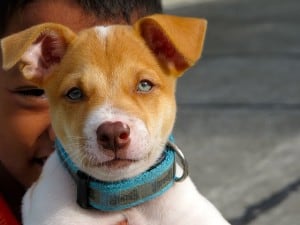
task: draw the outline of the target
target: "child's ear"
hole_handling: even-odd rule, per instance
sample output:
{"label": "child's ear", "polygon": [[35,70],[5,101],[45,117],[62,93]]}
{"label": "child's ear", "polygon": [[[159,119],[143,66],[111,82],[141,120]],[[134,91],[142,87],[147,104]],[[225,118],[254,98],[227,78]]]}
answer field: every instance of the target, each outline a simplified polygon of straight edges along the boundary
{"label": "child's ear", "polygon": [[156,14],[139,20],[134,24],[134,28],[145,41],[148,46],[152,51],[159,61],[159,62],[168,73],[179,77],[183,72],[194,64],[199,58],[202,53],[206,30],[207,22],[205,19],[201,19],[185,17],[180,17],[161,14]]}
{"label": "child's ear", "polygon": [[9,36],[1,40],[2,55],[3,61],[3,69],[7,70],[19,63],[21,71],[26,78],[40,84],[44,81],[51,72],[53,67],[60,62],[66,51],[69,44],[76,36],[70,29],[62,25],[50,23],[44,23],[46,24],[37,25],[15,34]]}

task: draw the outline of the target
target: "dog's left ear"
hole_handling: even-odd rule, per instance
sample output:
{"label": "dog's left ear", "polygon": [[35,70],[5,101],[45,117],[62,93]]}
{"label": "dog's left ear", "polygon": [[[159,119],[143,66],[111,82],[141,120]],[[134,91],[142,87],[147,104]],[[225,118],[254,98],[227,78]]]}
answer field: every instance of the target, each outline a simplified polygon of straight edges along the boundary
{"label": "dog's left ear", "polygon": [[185,17],[180,17],[161,14],[156,14],[151,16],[140,19],[134,24],[134,28],[145,41],[148,46],[152,51],[159,61],[160,65],[166,70],[168,74],[179,76],[187,69],[193,65],[199,58],[202,52],[206,32],[207,22],[205,19],[201,19]]}

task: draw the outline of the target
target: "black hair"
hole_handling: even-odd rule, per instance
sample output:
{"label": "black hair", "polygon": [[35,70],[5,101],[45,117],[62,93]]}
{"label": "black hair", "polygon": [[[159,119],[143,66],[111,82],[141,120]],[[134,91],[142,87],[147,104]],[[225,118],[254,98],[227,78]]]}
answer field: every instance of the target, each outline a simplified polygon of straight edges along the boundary
{"label": "black hair", "polygon": [[[127,22],[127,23],[131,23],[132,15],[134,14],[138,17],[142,17],[148,15],[162,12],[162,7],[161,0],[76,0],[79,5],[86,11],[93,14],[102,19],[109,19],[113,21],[116,19],[121,19]],[[20,10],[34,0],[0,0],[0,38],[5,31],[6,27],[8,21],[14,13]]]}

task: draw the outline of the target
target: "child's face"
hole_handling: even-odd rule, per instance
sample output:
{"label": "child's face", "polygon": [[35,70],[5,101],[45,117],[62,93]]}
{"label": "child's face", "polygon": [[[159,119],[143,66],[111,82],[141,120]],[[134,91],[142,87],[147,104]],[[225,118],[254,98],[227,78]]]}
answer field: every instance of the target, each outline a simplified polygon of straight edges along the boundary
{"label": "child's face", "polygon": [[[9,172],[13,176],[25,187],[29,187],[39,176],[44,162],[53,150],[54,135],[50,125],[50,119],[48,109],[48,103],[43,91],[28,81],[24,79],[16,67],[8,71],[4,71],[0,68],[0,162]],[[64,1],[45,1],[35,1],[27,5],[21,13],[17,13],[11,18],[6,30],[5,36],[43,22],[54,22],[63,24],[68,26],[75,31],[98,24],[103,24],[104,21],[97,21],[93,16],[89,15],[85,12],[72,0]]]}

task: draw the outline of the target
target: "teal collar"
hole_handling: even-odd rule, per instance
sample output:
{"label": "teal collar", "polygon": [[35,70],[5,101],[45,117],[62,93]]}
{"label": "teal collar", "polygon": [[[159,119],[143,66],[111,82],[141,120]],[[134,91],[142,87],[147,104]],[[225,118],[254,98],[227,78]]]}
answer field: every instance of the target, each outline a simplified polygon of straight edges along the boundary
{"label": "teal collar", "polygon": [[[174,144],[169,141],[163,154],[160,161],[155,165],[145,172],[135,177],[129,179],[113,182],[109,182],[98,180],[90,176],[79,170],[79,169],[71,159],[59,141],[56,138],[55,146],[60,159],[75,181],[77,185],[77,203],[83,208],[91,208],[103,211],[117,211],[127,209],[136,206],[153,199],[161,195],[171,188],[174,184],[174,182],[183,180],[188,175],[187,164],[182,153]],[[176,161],[175,153],[178,156],[183,166],[183,175],[179,178],[175,176],[176,168]]]}

